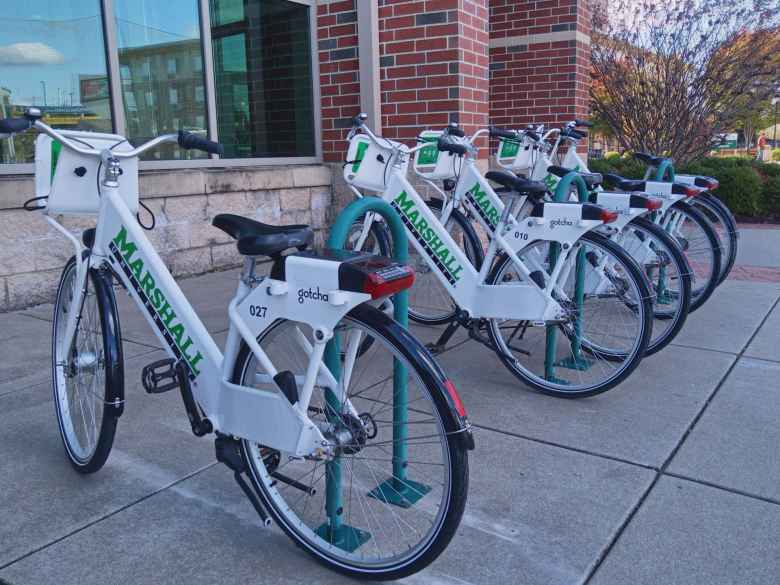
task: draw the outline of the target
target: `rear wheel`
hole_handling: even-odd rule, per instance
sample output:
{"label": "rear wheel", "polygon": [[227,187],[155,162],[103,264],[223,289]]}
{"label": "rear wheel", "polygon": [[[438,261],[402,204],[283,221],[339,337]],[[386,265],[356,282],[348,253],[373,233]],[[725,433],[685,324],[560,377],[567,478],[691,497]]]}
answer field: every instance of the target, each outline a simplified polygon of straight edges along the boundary
{"label": "rear wheel", "polygon": [[95,269],[90,269],[86,278],[84,299],[79,310],[74,342],[70,351],[65,350],[65,336],[71,302],[79,287],[76,260],[72,257],[63,270],[54,306],[52,346],[52,366],[54,401],[60,431],[68,458],[76,470],[82,473],[91,473],[101,469],[112,448],[120,405],[114,400],[123,395],[123,367],[118,317],[110,280]]}
{"label": "rear wheel", "polygon": [[660,227],[647,219],[640,217],[627,224],[620,234],[613,238],[638,264],[652,286],[654,295],[652,336],[645,354],[650,355],[666,347],[680,331],[686,320],[691,297],[691,288],[692,278],[688,264],[674,239]]}
{"label": "rear wheel", "polygon": [[[562,321],[541,326],[531,322],[506,319],[490,319],[489,334],[504,365],[518,378],[538,391],[555,396],[571,398],[594,395],[611,389],[627,377],[638,365],[645,353],[652,333],[652,315],[651,294],[639,267],[621,247],[599,234],[588,232],[576,243],[567,263],[568,275],[559,284],[560,290],[554,294],[568,314]],[[551,242],[537,241],[517,253],[524,263],[550,275]],[[516,284],[525,280],[511,259],[505,256],[499,259],[486,284]],[[579,280],[576,265],[579,257],[581,267]],[[578,290],[581,294],[581,305],[578,301]]]}
{"label": "rear wheel", "polygon": [[[371,337],[370,349],[342,377],[356,416],[337,401],[325,387],[315,386],[308,414],[326,437],[352,437],[341,442],[336,460],[291,458],[286,454],[243,440],[243,452],[251,479],[267,510],[288,536],[319,561],[354,578],[395,579],[415,573],[433,561],[449,543],[459,523],[465,506],[468,478],[467,450],[448,406],[443,376],[423,347],[409,333],[377,309],[363,305],[353,310],[338,324],[335,334],[342,348],[342,369],[350,346]],[[301,348],[300,333],[312,342],[312,331],[304,324],[280,320],[259,336],[258,341],[277,367],[303,376],[308,362],[308,353]],[[233,382],[262,388],[264,379],[253,354],[244,346],[238,355]],[[407,381],[406,406],[398,411],[401,390],[392,382],[396,371]]]}
{"label": "rear wheel", "polygon": [[717,197],[709,193],[702,193],[691,200],[691,204],[703,214],[714,228],[720,240],[722,254],[721,269],[718,284],[722,283],[728,276],[735,262],[738,248],[738,230],[735,218],[726,205],[721,202]]}
{"label": "rear wheel", "polygon": [[680,201],[667,210],[658,223],[674,237],[687,260],[693,274],[692,295],[689,312],[693,312],[704,304],[712,294],[717,286],[721,268],[721,253],[720,242],[716,232],[703,213],[696,209],[686,202]]}

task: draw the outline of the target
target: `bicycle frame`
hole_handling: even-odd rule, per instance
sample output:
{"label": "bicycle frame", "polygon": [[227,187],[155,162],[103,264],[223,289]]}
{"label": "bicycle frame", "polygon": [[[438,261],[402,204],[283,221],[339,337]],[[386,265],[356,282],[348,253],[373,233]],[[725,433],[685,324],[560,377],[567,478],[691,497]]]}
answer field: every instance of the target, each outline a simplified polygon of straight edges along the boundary
{"label": "bicycle frame", "polygon": [[[354,307],[371,299],[368,294],[338,290],[338,263],[293,256],[287,258],[286,281],[253,278],[254,259],[248,259],[235,296],[228,308],[230,323],[224,355],[219,349],[119,194],[118,182],[107,180],[103,185],[96,233],[89,264],[95,259],[112,270],[123,283],[169,354],[186,366],[194,396],[216,431],[253,441],[296,456],[323,455],[326,442],[321,431],[306,415],[315,383],[328,388],[350,411],[354,410],[346,399],[343,388],[323,363],[323,353],[337,323]],[[300,330],[296,340],[310,357],[305,377],[299,377],[299,401],[292,405],[272,380],[278,371],[255,339],[279,318],[309,324],[315,332],[313,346]],[[270,385],[270,389],[240,386],[230,382],[241,340],[247,344],[264,370],[256,382]],[[88,262],[79,265],[77,290],[72,301],[65,343],[70,348],[76,330],[75,317],[82,302]],[[345,351],[349,355],[355,354],[360,340],[352,336]],[[84,251],[80,242],[71,236],[79,260]],[[63,229],[56,221],[48,217],[49,221]],[[262,280],[263,286],[251,286]],[[349,371],[341,378],[349,380]],[[304,294],[315,289],[317,294]],[[336,264],[334,270],[326,264]]]}
{"label": "bicycle frame", "polygon": [[[476,318],[502,318],[541,322],[560,319],[565,312],[552,295],[553,291],[566,298],[558,282],[565,282],[571,268],[569,261],[575,242],[585,233],[602,223],[602,221],[581,219],[581,207],[567,204],[545,203],[543,216],[519,222],[512,218],[498,196],[469,158],[465,164],[465,174],[461,175],[456,198],[466,198],[469,191],[472,200],[478,197],[482,204],[477,203],[476,209],[491,209],[485,216],[494,220],[492,238],[486,259],[478,272],[445,228],[448,212],[440,219],[435,216],[402,171],[403,162],[402,157],[394,166],[386,187],[380,197],[389,203],[402,218],[407,232],[414,246],[461,309]],[[563,248],[544,287],[540,287],[530,278],[530,274],[541,266],[528,267],[516,253],[534,241],[548,241],[561,243]],[[500,251],[508,255],[525,280],[521,283],[494,285],[485,284],[492,261]],[[359,242],[365,239],[373,217],[366,217]],[[358,190],[350,187],[358,197],[362,196]],[[412,149],[403,154],[407,156],[416,150]]]}

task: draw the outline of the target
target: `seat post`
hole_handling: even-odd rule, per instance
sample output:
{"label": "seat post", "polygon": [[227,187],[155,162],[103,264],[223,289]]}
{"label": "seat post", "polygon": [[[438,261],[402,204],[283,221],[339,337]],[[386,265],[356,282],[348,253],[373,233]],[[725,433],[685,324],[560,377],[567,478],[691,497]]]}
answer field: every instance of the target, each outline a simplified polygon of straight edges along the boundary
{"label": "seat post", "polygon": [[256,257],[250,256],[245,256],[244,261],[244,266],[242,275],[241,279],[243,281],[251,286],[251,284],[254,280],[255,276],[256,262]]}

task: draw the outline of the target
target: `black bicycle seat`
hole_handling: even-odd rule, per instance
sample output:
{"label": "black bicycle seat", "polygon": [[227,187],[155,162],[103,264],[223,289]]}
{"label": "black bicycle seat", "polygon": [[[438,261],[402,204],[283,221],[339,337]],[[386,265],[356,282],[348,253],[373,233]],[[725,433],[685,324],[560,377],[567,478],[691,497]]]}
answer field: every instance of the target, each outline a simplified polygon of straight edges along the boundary
{"label": "black bicycle seat", "polygon": [[312,243],[314,235],[310,227],[306,225],[273,226],[248,218],[231,214],[220,214],[214,217],[212,224],[237,240],[237,247],[240,254],[250,256],[277,256],[287,249],[294,248],[302,250]]}

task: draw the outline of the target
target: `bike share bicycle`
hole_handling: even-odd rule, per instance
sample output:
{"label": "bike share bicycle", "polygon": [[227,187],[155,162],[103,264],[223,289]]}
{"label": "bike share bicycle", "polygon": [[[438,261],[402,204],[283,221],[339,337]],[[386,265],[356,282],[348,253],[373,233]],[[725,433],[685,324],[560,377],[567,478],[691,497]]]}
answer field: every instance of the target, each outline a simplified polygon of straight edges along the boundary
{"label": "bike share bicycle", "polygon": [[[640,193],[608,192],[602,188],[603,178],[599,173],[590,173],[576,151],[577,142],[585,133],[573,135],[574,129],[568,126],[563,130],[552,129],[542,138],[539,132],[529,129],[518,132],[494,129],[493,134],[500,139],[496,156],[496,163],[514,173],[524,174],[545,182],[551,190],[558,190],[565,175],[570,172],[578,172],[587,180],[589,192],[587,198],[619,213],[619,219],[610,226],[615,228],[605,234],[627,251],[643,269],[655,292],[653,334],[646,354],[653,354],[667,346],[681,330],[687,317],[692,296],[693,272],[676,239],[652,221],[653,213],[663,213],[664,200],[652,197],[648,198]],[[558,152],[559,144],[568,140],[568,150],[562,163],[557,167],[552,160]],[[557,137],[552,146],[547,140],[556,133]],[[678,186],[677,190],[687,193],[688,187]],[[577,191],[572,191],[571,198],[577,197]],[[579,125],[589,125],[578,121]]]}
{"label": "bike share bicycle", "polygon": [[[270,226],[238,215],[216,215],[213,224],[233,237],[245,261],[235,297],[228,306],[230,325],[224,353],[219,350],[138,223],[138,156],[164,143],[178,143],[181,148],[220,153],[222,146],[185,132],[161,136],[135,149],[118,135],[53,130],[41,121],[41,112],[31,107],[24,118],[0,120],[0,133],[19,133],[34,128],[41,133],[36,142],[36,195],[25,207],[45,214],[45,220],[72,242],[75,253],[63,270],[55,300],[52,342],[53,393],[60,431],[69,461],[81,473],[97,472],[107,460],[124,403],[124,372],[119,318],[112,281],[123,284],[171,357],[145,366],[142,378],[147,393],[180,391],[195,436],[215,433],[216,458],[227,465],[266,526],[272,519],[300,546],[328,567],[352,576],[386,580],[413,574],[432,562],[449,543],[463,514],[468,482],[467,450],[474,448],[470,428],[457,392],[422,345],[376,306],[389,294],[408,288],[414,279],[410,268],[371,254],[308,250],[314,234],[306,225]],[[96,216],[96,228],[84,231],[83,244],[54,219],[57,214]],[[258,257],[274,261],[269,278],[254,273]],[[404,404],[396,402],[394,373],[403,372]]]}
{"label": "bike share bicycle", "polygon": [[[664,168],[659,175],[654,167],[648,168],[644,180],[631,180],[612,173],[605,174],[604,178],[609,184],[625,192],[636,192],[645,193],[661,199],[664,204],[661,210],[654,214],[654,222],[675,238],[692,268],[694,279],[689,312],[695,311],[705,303],[725,276],[726,262],[722,247],[722,240],[708,218],[694,202],[703,194],[706,188],[702,184],[715,188],[717,182],[708,177],[686,176],[691,180],[679,181],[666,181],[668,177],[675,178],[669,160],[663,163]],[[543,132],[542,126],[537,133],[537,140],[531,140],[538,151],[550,150],[550,159],[555,159],[561,142],[575,144],[587,134],[576,127],[588,124],[577,120],[567,124],[564,129],[551,129],[539,139]],[[587,171],[587,164],[579,156],[575,148],[569,148],[560,165]],[[555,181],[544,169],[536,168],[537,177],[545,176],[545,182]],[[733,223],[733,233],[729,235],[728,241],[736,242],[736,225]],[[646,161],[653,158],[641,153],[634,153],[635,157]],[[550,147],[546,140],[557,133],[555,143]],[[729,254],[736,255],[736,245],[731,245]],[[715,206],[714,202],[701,205]],[[657,165],[665,160],[658,158]],[[691,184],[698,181],[700,185]]]}
{"label": "bike share bicycle", "polygon": [[[421,263],[425,264],[456,305],[441,343],[459,326],[467,327],[471,336],[492,348],[511,372],[534,389],[557,396],[574,397],[598,394],[615,386],[633,371],[643,356],[651,333],[651,292],[638,266],[622,249],[592,230],[615,219],[617,215],[593,204],[544,202],[546,187],[541,183],[519,179],[504,173],[489,173],[483,178],[474,164],[475,150],[443,137],[434,146],[451,164],[462,159],[468,190],[490,200],[495,230],[483,262],[473,263],[446,228],[447,217],[425,202],[406,177],[410,157],[431,145],[425,142],[413,148],[375,136],[365,124],[365,115],[354,118],[344,170],[345,179],[358,198],[364,196],[360,189],[377,192],[400,213]],[[584,258],[593,251],[603,258],[611,284],[602,290],[588,289],[588,280],[596,277]],[[369,213],[365,218],[354,244],[359,249],[381,226]],[[510,205],[504,206],[486,179],[502,181],[509,190]],[[512,208],[521,197],[532,209],[522,223],[514,219]]]}

